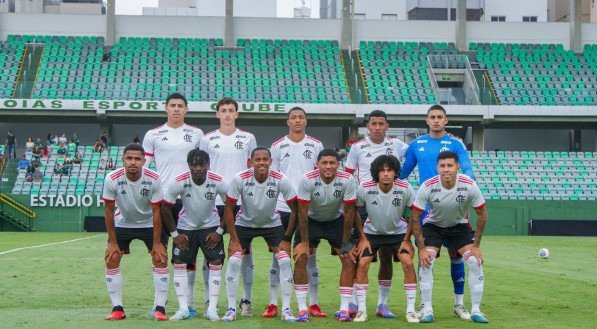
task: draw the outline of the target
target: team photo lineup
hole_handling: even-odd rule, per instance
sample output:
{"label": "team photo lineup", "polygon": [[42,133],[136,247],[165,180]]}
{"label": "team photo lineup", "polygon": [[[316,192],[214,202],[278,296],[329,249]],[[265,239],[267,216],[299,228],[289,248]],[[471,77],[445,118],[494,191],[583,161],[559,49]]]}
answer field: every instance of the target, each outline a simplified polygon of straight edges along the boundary
{"label": "team photo lineup", "polygon": [[[363,322],[369,319],[367,305],[371,262],[379,262],[377,306],[372,316],[414,323],[435,322],[432,301],[434,276],[450,277],[453,285],[453,313],[461,319],[478,323],[490,322],[481,309],[484,286],[483,257],[481,241],[488,216],[483,196],[477,184],[467,150],[462,141],[445,131],[449,116],[441,105],[430,105],[426,115],[427,133],[407,144],[385,134],[390,126],[385,112],[373,109],[365,118],[368,136],[351,145],[345,160],[337,150],[324,146],[317,138],[307,135],[307,113],[302,107],[293,107],[287,113],[288,134],[274,141],[271,146],[260,146],[254,135],[237,127],[238,103],[228,96],[220,99],[214,109],[220,128],[205,134],[201,129],[184,123],[189,106],[184,95],[172,92],[165,101],[166,123],[145,133],[142,143],[127,144],[122,157],[123,167],[106,174],[102,195],[108,239],[105,255],[105,280],[112,307],[106,320],[121,320],[127,317],[123,303],[123,273],[119,270],[122,256],[129,253],[131,240],[142,240],[151,256],[155,294],[153,306],[146,305],[155,321],[188,319],[203,316],[206,320],[230,322],[246,316],[279,317],[285,322],[306,322],[315,317],[333,317],[340,322]],[[330,252],[338,258],[338,309],[322,310],[319,305],[319,270],[316,254]],[[269,278],[269,305],[252,305],[253,276],[265,274],[267,269]],[[263,237],[272,255],[270,269],[254,268],[252,241]],[[405,306],[388,304],[393,280],[394,262],[402,267]],[[443,258],[449,258],[450,274],[433,271],[435,260],[440,257],[443,245]],[[202,271],[205,304],[200,306],[195,294],[198,269]],[[419,174],[419,187],[416,192],[407,180],[417,166]],[[468,221],[470,211],[476,212],[477,224],[473,229]],[[166,300],[172,280],[176,297],[175,301]],[[468,301],[463,297],[466,283],[471,294]],[[224,244],[224,234],[229,234],[229,245]],[[173,241],[171,251],[167,248],[170,237]],[[255,315],[253,308],[266,310]],[[240,281],[244,293],[239,297]],[[166,309],[166,301],[175,311]],[[290,306],[294,297],[297,306]],[[155,163],[155,171],[148,168]]]}

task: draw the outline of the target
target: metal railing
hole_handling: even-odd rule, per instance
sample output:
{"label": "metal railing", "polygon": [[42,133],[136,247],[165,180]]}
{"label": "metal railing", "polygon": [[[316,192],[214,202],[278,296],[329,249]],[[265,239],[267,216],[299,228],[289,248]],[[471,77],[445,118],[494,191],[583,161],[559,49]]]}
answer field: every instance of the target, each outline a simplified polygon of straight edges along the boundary
{"label": "metal railing", "polygon": [[36,213],[32,210],[23,205],[17,201],[13,199],[4,193],[0,193],[0,211],[6,216],[12,217],[14,222],[28,230],[32,229],[33,220],[35,219]]}

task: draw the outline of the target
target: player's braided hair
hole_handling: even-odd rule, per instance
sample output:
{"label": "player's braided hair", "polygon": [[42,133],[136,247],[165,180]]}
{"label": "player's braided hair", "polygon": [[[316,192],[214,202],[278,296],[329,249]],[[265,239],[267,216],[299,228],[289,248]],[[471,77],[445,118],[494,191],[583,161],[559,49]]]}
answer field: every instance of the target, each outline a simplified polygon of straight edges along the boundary
{"label": "player's braided hair", "polygon": [[371,163],[370,170],[371,175],[374,182],[379,182],[379,174],[382,169],[386,167],[392,170],[396,173],[396,179],[399,176],[401,168],[400,162],[395,156],[391,155],[380,155]]}
{"label": "player's braided hair", "polygon": [[209,164],[210,162],[210,158],[208,153],[204,151],[197,148],[195,148],[188,152],[187,157],[187,164],[191,165],[196,164]]}

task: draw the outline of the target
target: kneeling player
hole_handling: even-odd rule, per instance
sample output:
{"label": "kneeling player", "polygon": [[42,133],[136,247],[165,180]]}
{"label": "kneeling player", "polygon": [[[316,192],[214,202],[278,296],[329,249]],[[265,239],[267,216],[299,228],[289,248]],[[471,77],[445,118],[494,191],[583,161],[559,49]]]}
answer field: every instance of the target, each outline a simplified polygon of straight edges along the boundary
{"label": "kneeling player", "polygon": [[[419,272],[422,301],[424,306],[423,315],[419,322],[432,322],[434,318],[432,306],[433,264],[438,251],[441,247],[442,243],[447,242],[459,252],[469,267],[469,288],[471,292],[472,307],[470,321],[487,324],[487,318],[479,311],[484,287],[483,260],[480,244],[487,218],[487,213],[484,199],[477,184],[469,177],[459,173],[458,155],[449,151],[439,153],[437,167],[439,175],[431,178],[424,182],[418,190],[412,210],[410,222],[412,226],[412,231],[417,240],[419,251],[420,268]],[[472,231],[468,220],[469,210],[472,206],[478,217],[476,231]],[[420,215],[427,204],[429,205],[429,214],[424,220],[422,232],[418,220]]]}
{"label": "kneeling player", "polygon": [[[359,310],[354,320],[359,322],[367,320],[366,297],[368,286],[368,269],[377,250],[384,245],[394,252],[394,258],[399,260],[402,265],[404,276],[404,289],[407,297],[406,320],[415,323],[420,322],[415,314],[416,282],[416,276],[413,263],[414,249],[410,241],[410,230],[406,222],[402,218],[405,209],[412,206],[415,194],[408,182],[397,179],[400,171],[400,162],[395,156],[381,155],[372,162],[370,169],[372,180],[363,182],[357,192],[358,199],[357,206],[362,207],[366,206],[368,215],[364,224],[364,232],[373,252],[363,249],[358,265],[356,275],[356,291]],[[380,258],[381,263],[387,260]]]}
{"label": "kneeling player", "polygon": [[123,254],[128,254],[130,242],[135,239],[142,240],[145,244],[152,256],[156,306],[153,313],[155,320],[167,320],[165,313],[165,305],[167,297],[169,277],[166,248],[167,238],[161,231],[162,225],[160,213],[160,205],[162,198],[158,173],[143,167],[145,160],[143,148],[137,144],[130,144],[125,147],[122,159],[124,167],[111,172],[106,175],[103,191],[103,199],[105,203],[105,218],[108,235],[108,243],[105,254],[106,270],[106,284],[113,306],[112,313],[107,316],[106,320],[120,320],[126,318],[123,307],[122,292],[122,277],[119,266]]}
{"label": "kneeling player", "polygon": [[209,171],[210,158],[206,152],[198,149],[192,149],[187,156],[187,162],[189,170],[177,176],[169,184],[162,206],[163,210],[164,222],[172,222],[173,220],[170,210],[180,195],[183,206],[180,212],[176,231],[171,232],[174,242],[172,254],[172,260],[174,267],[174,284],[179,303],[179,310],[169,320],[181,320],[189,318],[188,299],[188,285],[187,264],[195,263],[199,248],[208,262],[209,272],[208,288],[209,300],[205,318],[212,321],[220,321],[216,308],[220,292],[221,272],[224,255],[224,248],[222,237],[223,230],[220,226],[220,219],[215,204],[216,195],[225,196],[227,185],[221,176]]}

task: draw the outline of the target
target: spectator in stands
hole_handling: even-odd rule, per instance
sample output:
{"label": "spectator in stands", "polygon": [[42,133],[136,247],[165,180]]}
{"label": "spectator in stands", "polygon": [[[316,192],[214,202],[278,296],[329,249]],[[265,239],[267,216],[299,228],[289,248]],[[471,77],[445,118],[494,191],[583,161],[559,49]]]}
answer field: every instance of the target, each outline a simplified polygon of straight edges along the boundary
{"label": "spectator in stands", "polygon": [[43,177],[43,175],[39,169],[39,165],[35,167],[35,170],[33,174],[33,182],[38,182],[42,181]]}
{"label": "spectator in stands", "polygon": [[37,166],[39,166],[39,162],[35,161],[31,161],[27,167],[26,172],[25,179],[27,182],[31,182],[34,180],[34,176]]}
{"label": "spectator in stands", "polygon": [[77,150],[73,159],[73,163],[78,164],[80,164],[82,161],[82,156],[80,152],[78,151]]}
{"label": "spectator in stands", "polygon": [[58,143],[61,144],[67,144],[68,140],[65,133],[61,133],[63,134],[59,137],[58,138]]}
{"label": "spectator in stands", "polygon": [[17,172],[22,169],[27,169],[30,163],[30,160],[26,158],[26,155],[23,155],[21,159],[18,164],[17,171]]}
{"label": "spectator in stands", "polygon": [[65,161],[64,163],[72,166],[73,162],[73,158],[72,158],[68,156],[66,158],[65,156]]}
{"label": "spectator in stands", "polygon": [[80,143],[80,139],[77,133],[75,132],[72,137],[71,140],[76,146],[77,147],[78,147]]}
{"label": "spectator in stands", "polygon": [[53,144],[53,135],[50,133],[48,133],[47,136],[47,143],[45,144],[49,145]]}
{"label": "spectator in stands", "polygon": [[77,146],[73,139],[71,139],[67,145],[67,149],[69,154],[75,154],[73,153],[77,150]]}
{"label": "spectator in stands", "polygon": [[68,155],[68,151],[66,145],[64,143],[60,143],[57,152],[57,156],[63,157],[64,158]]}
{"label": "spectator in stands", "polygon": [[101,159],[100,161],[99,168],[100,170],[104,170],[107,169],[106,163],[105,159]]}
{"label": "spectator in stands", "polygon": [[56,176],[60,176],[62,172],[62,165],[58,164],[56,164],[53,171],[53,175]]}
{"label": "spectator in stands", "polygon": [[49,157],[50,153],[49,148],[48,150],[48,145],[44,145],[41,149],[41,153],[42,157],[47,158]]}
{"label": "spectator in stands", "polygon": [[96,152],[100,152],[100,153],[104,150],[104,146],[101,140],[97,139],[96,140],[93,146],[93,150]]}
{"label": "spectator in stands", "polygon": [[32,156],[34,160],[38,161],[41,159],[42,155],[42,149],[40,146],[36,145],[35,145],[32,150]]}
{"label": "spectator in stands", "polygon": [[133,143],[140,145],[141,145],[141,141],[139,137],[139,134],[137,133],[133,140]]}
{"label": "spectator in stands", "polygon": [[62,169],[61,174],[64,176],[70,176],[71,170],[72,172],[72,161],[71,163],[67,163],[65,162],[63,166],[62,164]]}
{"label": "spectator in stands", "polygon": [[58,145],[58,141],[59,139],[57,135],[55,133],[52,138],[52,144],[54,145]]}
{"label": "spectator in stands", "polygon": [[8,133],[6,137],[5,145],[8,152],[7,157],[10,158],[16,159],[16,155],[17,139],[13,132],[12,131],[8,131]]}
{"label": "spectator in stands", "polygon": [[28,137],[28,138],[25,145],[26,147],[26,152],[30,152],[32,151],[35,144],[32,138],[33,137]]}
{"label": "spectator in stands", "polygon": [[108,144],[108,139],[107,132],[105,131],[103,131],[101,137],[100,135],[100,139],[103,144],[104,148],[107,148]]}
{"label": "spectator in stands", "polygon": [[42,143],[41,138],[37,137],[36,142],[35,140],[35,145],[40,147],[40,148],[44,146],[43,141]]}
{"label": "spectator in stands", "polygon": [[114,160],[110,157],[109,157],[106,163],[106,169],[110,170],[114,170],[115,169],[115,165]]}

